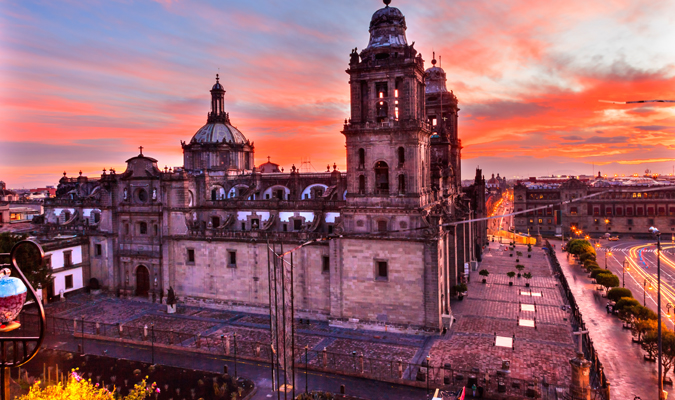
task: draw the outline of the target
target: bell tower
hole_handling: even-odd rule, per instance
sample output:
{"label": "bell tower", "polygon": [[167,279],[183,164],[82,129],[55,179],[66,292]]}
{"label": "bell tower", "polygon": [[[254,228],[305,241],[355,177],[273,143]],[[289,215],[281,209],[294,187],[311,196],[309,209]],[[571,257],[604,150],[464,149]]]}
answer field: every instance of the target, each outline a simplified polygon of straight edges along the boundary
{"label": "bell tower", "polygon": [[359,53],[354,49],[351,54],[349,67],[346,71],[350,76],[351,117],[345,124],[343,132],[346,138],[348,172],[347,173],[348,186],[347,203],[349,207],[366,208],[386,208],[413,209],[422,207],[429,201],[430,185],[430,139],[431,133],[425,110],[425,71],[422,56],[407,42],[405,17],[397,8],[389,7],[390,0],[385,0],[385,6],[373,14],[370,25],[370,39],[367,47]]}

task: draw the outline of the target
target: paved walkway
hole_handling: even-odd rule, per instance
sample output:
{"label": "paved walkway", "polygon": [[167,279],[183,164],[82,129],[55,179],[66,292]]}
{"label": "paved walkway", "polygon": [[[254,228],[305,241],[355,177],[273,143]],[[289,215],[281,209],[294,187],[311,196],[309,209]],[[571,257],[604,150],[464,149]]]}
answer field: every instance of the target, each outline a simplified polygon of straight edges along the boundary
{"label": "paved walkway", "polygon": [[643,353],[639,345],[631,343],[632,336],[629,330],[623,330],[621,321],[617,317],[607,314],[605,307],[608,299],[598,296],[595,286],[585,272],[577,265],[570,265],[567,259],[567,253],[563,253],[558,244],[556,254],[588,328],[606,375],[611,385],[611,399],[631,400],[637,395],[643,400],[657,400],[657,393],[656,364],[646,363],[643,359]]}
{"label": "paved walkway", "polygon": [[[485,254],[478,270],[487,269],[490,273],[484,285],[478,271],[471,271],[471,281],[468,285],[468,295],[461,301],[453,301],[452,308],[456,322],[445,337],[436,341],[430,353],[432,363],[450,363],[454,367],[470,370],[475,367],[483,371],[494,372],[501,369],[503,360],[510,360],[510,378],[528,382],[550,382],[553,386],[568,387],[570,380],[570,369],[569,360],[575,356],[572,328],[568,319],[569,314],[561,308],[565,301],[542,248],[534,247],[528,259],[527,246],[518,245],[513,255],[498,243],[490,243],[489,250]],[[518,263],[524,266],[523,273],[531,273],[533,277],[529,281],[523,277],[509,278],[506,274],[510,271],[518,272],[515,267]],[[514,347],[501,347],[495,344],[495,335],[514,340]],[[523,395],[525,391],[519,391],[513,394]]]}

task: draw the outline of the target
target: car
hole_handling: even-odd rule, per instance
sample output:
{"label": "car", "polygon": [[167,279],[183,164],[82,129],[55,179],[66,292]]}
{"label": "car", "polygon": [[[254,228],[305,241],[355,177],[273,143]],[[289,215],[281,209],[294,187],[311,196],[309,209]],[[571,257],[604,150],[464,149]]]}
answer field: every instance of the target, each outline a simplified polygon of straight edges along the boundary
{"label": "car", "polygon": [[607,239],[610,241],[618,241],[619,239],[619,237],[617,236],[611,236]]}

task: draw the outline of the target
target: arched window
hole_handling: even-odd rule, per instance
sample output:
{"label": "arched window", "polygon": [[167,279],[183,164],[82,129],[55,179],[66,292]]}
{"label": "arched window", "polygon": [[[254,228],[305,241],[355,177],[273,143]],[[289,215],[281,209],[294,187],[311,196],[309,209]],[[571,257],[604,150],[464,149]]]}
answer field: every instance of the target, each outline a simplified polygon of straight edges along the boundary
{"label": "arched window", "polygon": [[398,160],[399,166],[403,166],[403,165],[405,162],[405,150],[403,147],[399,147],[398,150]]}
{"label": "arched window", "polygon": [[389,188],[389,178],[388,165],[383,161],[378,161],[375,166],[375,184],[376,194],[388,194]]}
{"label": "arched window", "polygon": [[358,151],[358,155],[359,159],[358,163],[358,169],[363,169],[365,164],[365,150],[362,148],[361,147]]}
{"label": "arched window", "polygon": [[365,194],[365,177],[364,175],[360,175],[359,178],[359,194]]}
{"label": "arched window", "polygon": [[144,234],[143,235],[147,234],[147,223],[145,222],[140,222],[139,224],[139,228],[140,234]]}
{"label": "arched window", "polygon": [[406,191],[405,179],[405,175],[399,175],[398,178],[398,190],[399,194],[404,194]]}

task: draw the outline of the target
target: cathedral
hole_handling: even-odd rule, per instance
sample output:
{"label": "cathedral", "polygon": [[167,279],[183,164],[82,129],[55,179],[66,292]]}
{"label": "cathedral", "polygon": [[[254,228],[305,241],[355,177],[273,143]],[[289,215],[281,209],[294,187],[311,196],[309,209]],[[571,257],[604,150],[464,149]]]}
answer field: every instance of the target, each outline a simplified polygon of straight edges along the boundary
{"label": "cathedral", "polygon": [[268,242],[288,250],[293,248],[295,317],[327,321],[334,326],[373,329],[440,331],[452,321],[451,299],[455,285],[467,279],[468,269],[480,259],[486,239],[486,222],[473,220],[485,216],[485,182],[479,169],[472,187],[461,187],[461,142],[458,136],[458,99],[446,86],[446,73],[433,61],[427,70],[421,54],[407,41],[405,15],[387,4],[371,16],[369,45],[359,52],[355,47],[348,60],[351,117],[344,122],[347,172],[340,171],[334,166],[323,173],[304,173],[293,167],[285,171],[269,161],[255,167],[254,143],[233,124],[236,119],[223,108],[225,89],[217,77],[210,91],[211,101],[206,123],[183,145],[184,167],[159,169],[156,160],[142,153],[128,159],[125,172],[105,171],[96,180],[84,176],[60,178],[56,198],[46,200],[42,227],[45,234],[67,233],[85,236],[89,244],[89,262],[84,280],[95,278],[106,290],[124,297],[141,296],[158,302],[171,286],[181,302],[208,307],[269,314]]}

